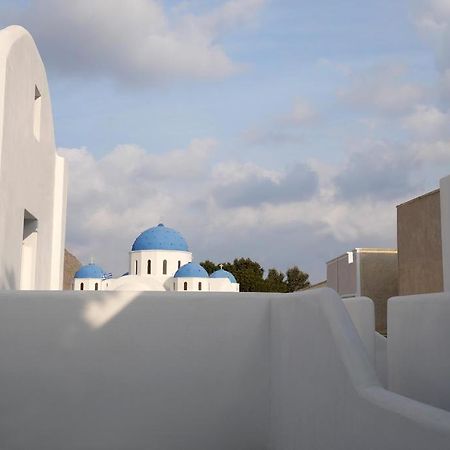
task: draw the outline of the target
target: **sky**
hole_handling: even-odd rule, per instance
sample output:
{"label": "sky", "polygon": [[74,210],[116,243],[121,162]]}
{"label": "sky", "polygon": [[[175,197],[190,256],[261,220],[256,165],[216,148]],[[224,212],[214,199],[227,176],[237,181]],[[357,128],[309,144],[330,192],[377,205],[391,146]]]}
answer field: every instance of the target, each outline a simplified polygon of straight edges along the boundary
{"label": "sky", "polygon": [[161,222],[183,233],[197,262],[208,258],[221,263],[241,256],[256,259],[267,269],[274,267],[284,270],[294,265],[309,273],[313,282],[326,278],[326,261],[356,247],[396,247],[396,205],[438,187],[440,178],[450,173],[450,0],[76,0],[0,0],[0,25],[19,24],[31,31],[46,66],[52,100],[57,147],[67,160],[70,172],[66,247],[85,263],[92,257],[106,270],[118,275],[128,270],[128,253],[137,234]]}

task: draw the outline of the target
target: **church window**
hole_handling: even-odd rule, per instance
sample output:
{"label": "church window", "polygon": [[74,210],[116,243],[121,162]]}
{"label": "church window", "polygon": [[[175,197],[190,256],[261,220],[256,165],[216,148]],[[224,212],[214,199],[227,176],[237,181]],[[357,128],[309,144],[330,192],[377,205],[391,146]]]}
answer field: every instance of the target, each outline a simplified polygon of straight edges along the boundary
{"label": "church window", "polygon": [[98,283],[95,283],[95,290],[98,291],[98,287],[99,287]]}
{"label": "church window", "polygon": [[164,260],[163,263],[163,274],[166,275],[167,273],[167,260]]}
{"label": "church window", "polygon": [[151,260],[148,260],[147,267],[147,274],[151,274]]}
{"label": "church window", "polygon": [[198,284],[198,290],[201,291],[202,289],[202,284],[200,281]]}
{"label": "church window", "polygon": [[186,282],[184,282],[184,290],[187,291],[188,283]]}
{"label": "church window", "polygon": [[83,281],[80,285],[80,290],[84,290],[84,284]]}
{"label": "church window", "polygon": [[173,285],[173,289],[175,292],[176,288],[176,283],[174,283]]}
{"label": "church window", "polygon": [[137,276],[138,272],[138,262],[136,259],[135,264],[135,273]]}
{"label": "church window", "polygon": [[181,261],[178,261],[178,270],[181,266]]}

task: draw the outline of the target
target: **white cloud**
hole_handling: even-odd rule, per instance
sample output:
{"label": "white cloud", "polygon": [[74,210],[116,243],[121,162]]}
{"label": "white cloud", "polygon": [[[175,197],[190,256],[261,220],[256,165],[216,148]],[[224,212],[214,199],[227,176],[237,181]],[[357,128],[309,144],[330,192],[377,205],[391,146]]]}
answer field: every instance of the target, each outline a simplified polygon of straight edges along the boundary
{"label": "white cloud", "polygon": [[401,64],[385,64],[373,67],[363,72],[353,75],[350,79],[350,86],[338,91],[338,97],[347,104],[355,108],[370,112],[391,113],[401,113],[410,109],[423,99],[425,95],[425,89],[418,85],[407,80],[406,77],[407,68]]}
{"label": "white cloud", "polygon": [[448,0],[416,0],[416,16],[415,21],[419,31],[430,43],[434,51],[440,75],[440,81],[439,85],[442,98],[450,102],[450,4]]}
{"label": "white cloud", "polygon": [[202,16],[197,16],[189,12],[188,6],[180,13],[172,17],[165,9],[161,1],[153,0],[80,0],[68,2],[57,0],[37,0],[13,13],[5,11],[3,15],[11,21],[22,24],[31,31],[48,63],[54,67],[71,75],[79,73],[109,77],[119,80],[146,84],[176,78],[220,78],[234,73],[240,68],[217,42],[226,30],[234,29],[254,20],[257,13],[264,4],[265,0],[228,0]]}
{"label": "white cloud", "polygon": [[284,269],[287,264],[297,264],[312,272],[315,279],[322,277],[326,259],[347,248],[357,245],[391,245],[395,238],[395,201],[390,197],[386,199],[382,196],[368,203],[364,197],[336,197],[335,174],[347,170],[347,165],[339,168],[315,161],[294,165],[284,171],[268,169],[254,163],[214,162],[214,149],[217,144],[212,139],[196,139],[185,149],[156,154],[132,145],[121,145],[96,161],[86,149],[61,149],[69,164],[70,180],[67,246],[85,262],[92,256],[107,270],[118,274],[127,270],[128,251],[134,239],[141,231],[162,221],[178,229],[186,236],[197,259],[210,258],[219,261],[243,256],[257,258],[267,267],[277,266]]}
{"label": "white cloud", "polygon": [[444,135],[449,135],[450,131],[450,117],[448,113],[443,112],[435,106],[425,105],[418,105],[412,113],[403,118],[403,127],[421,137],[441,137]]}
{"label": "white cloud", "polygon": [[277,145],[290,144],[301,141],[301,132],[310,127],[318,123],[319,117],[319,112],[311,103],[304,99],[299,98],[294,101],[290,111],[271,118],[263,124],[253,127],[246,131],[243,135],[245,142],[258,145]]}

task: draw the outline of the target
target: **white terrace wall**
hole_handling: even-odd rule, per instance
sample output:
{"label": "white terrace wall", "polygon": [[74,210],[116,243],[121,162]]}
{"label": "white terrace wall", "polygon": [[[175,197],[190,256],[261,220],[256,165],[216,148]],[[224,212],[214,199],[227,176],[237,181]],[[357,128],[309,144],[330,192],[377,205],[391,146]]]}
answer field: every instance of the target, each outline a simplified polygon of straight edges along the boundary
{"label": "white terrace wall", "polygon": [[[316,289],[299,294],[151,293],[110,292],[0,292],[0,447],[21,450],[33,448],[59,449],[134,450],[304,450],[448,450],[450,441],[450,413],[406,398],[381,388],[365,348],[341,299],[331,289]],[[367,305],[351,312],[363,322]]]}
{"label": "white terrace wall", "polygon": [[65,230],[66,198],[66,167],[63,158],[56,155],[50,97],[45,70],[34,41],[26,30],[17,25],[0,30],[0,289],[62,289]]}
{"label": "white terrace wall", "polygon": [[391,390],[415,399],[450,411],[450,292],[445,293],[425,294],[391,298],[388,303],[388,385]]}
{"label": "white terrace wall", "polygon": [[256,296],[247,296],[176,293],[78,292],[69,291],[60,293],[34,292],[0,293],[0,448],[28,450],[34,448],[49,450],[234,450],[265,449],[268,441],[269,419],[269,299]]}

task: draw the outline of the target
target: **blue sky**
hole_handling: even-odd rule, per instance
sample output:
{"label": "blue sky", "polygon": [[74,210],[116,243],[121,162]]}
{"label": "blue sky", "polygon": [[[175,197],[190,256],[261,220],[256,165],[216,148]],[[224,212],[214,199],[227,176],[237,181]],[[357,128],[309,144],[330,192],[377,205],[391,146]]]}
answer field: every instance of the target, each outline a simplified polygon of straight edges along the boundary
{"label": "blue sky", "polygon": [[208,258],[221,262],[244,255],[258,259],[266,269],[273,266],[283,269],[296,263],[316,281],[325,277],[325,261],[354,247],[395,246],[395,205],[438,186],[439,177],[450,173],[450,133],[448,108],[450,96],[450,0],[300,1],[251,0],[179,1],[133,0],[82,0],[70,3],[60,0],[0,1],[1,24],[19,23],[33,34],[47,68],[52,98],[57,144],[68,161],[71,173],[67,237],[67,247],[85,262],[93,255],[104,268],[117,274],[127,269],[127,253],[137,233],[161,220],[184,233],[197,260]]}

